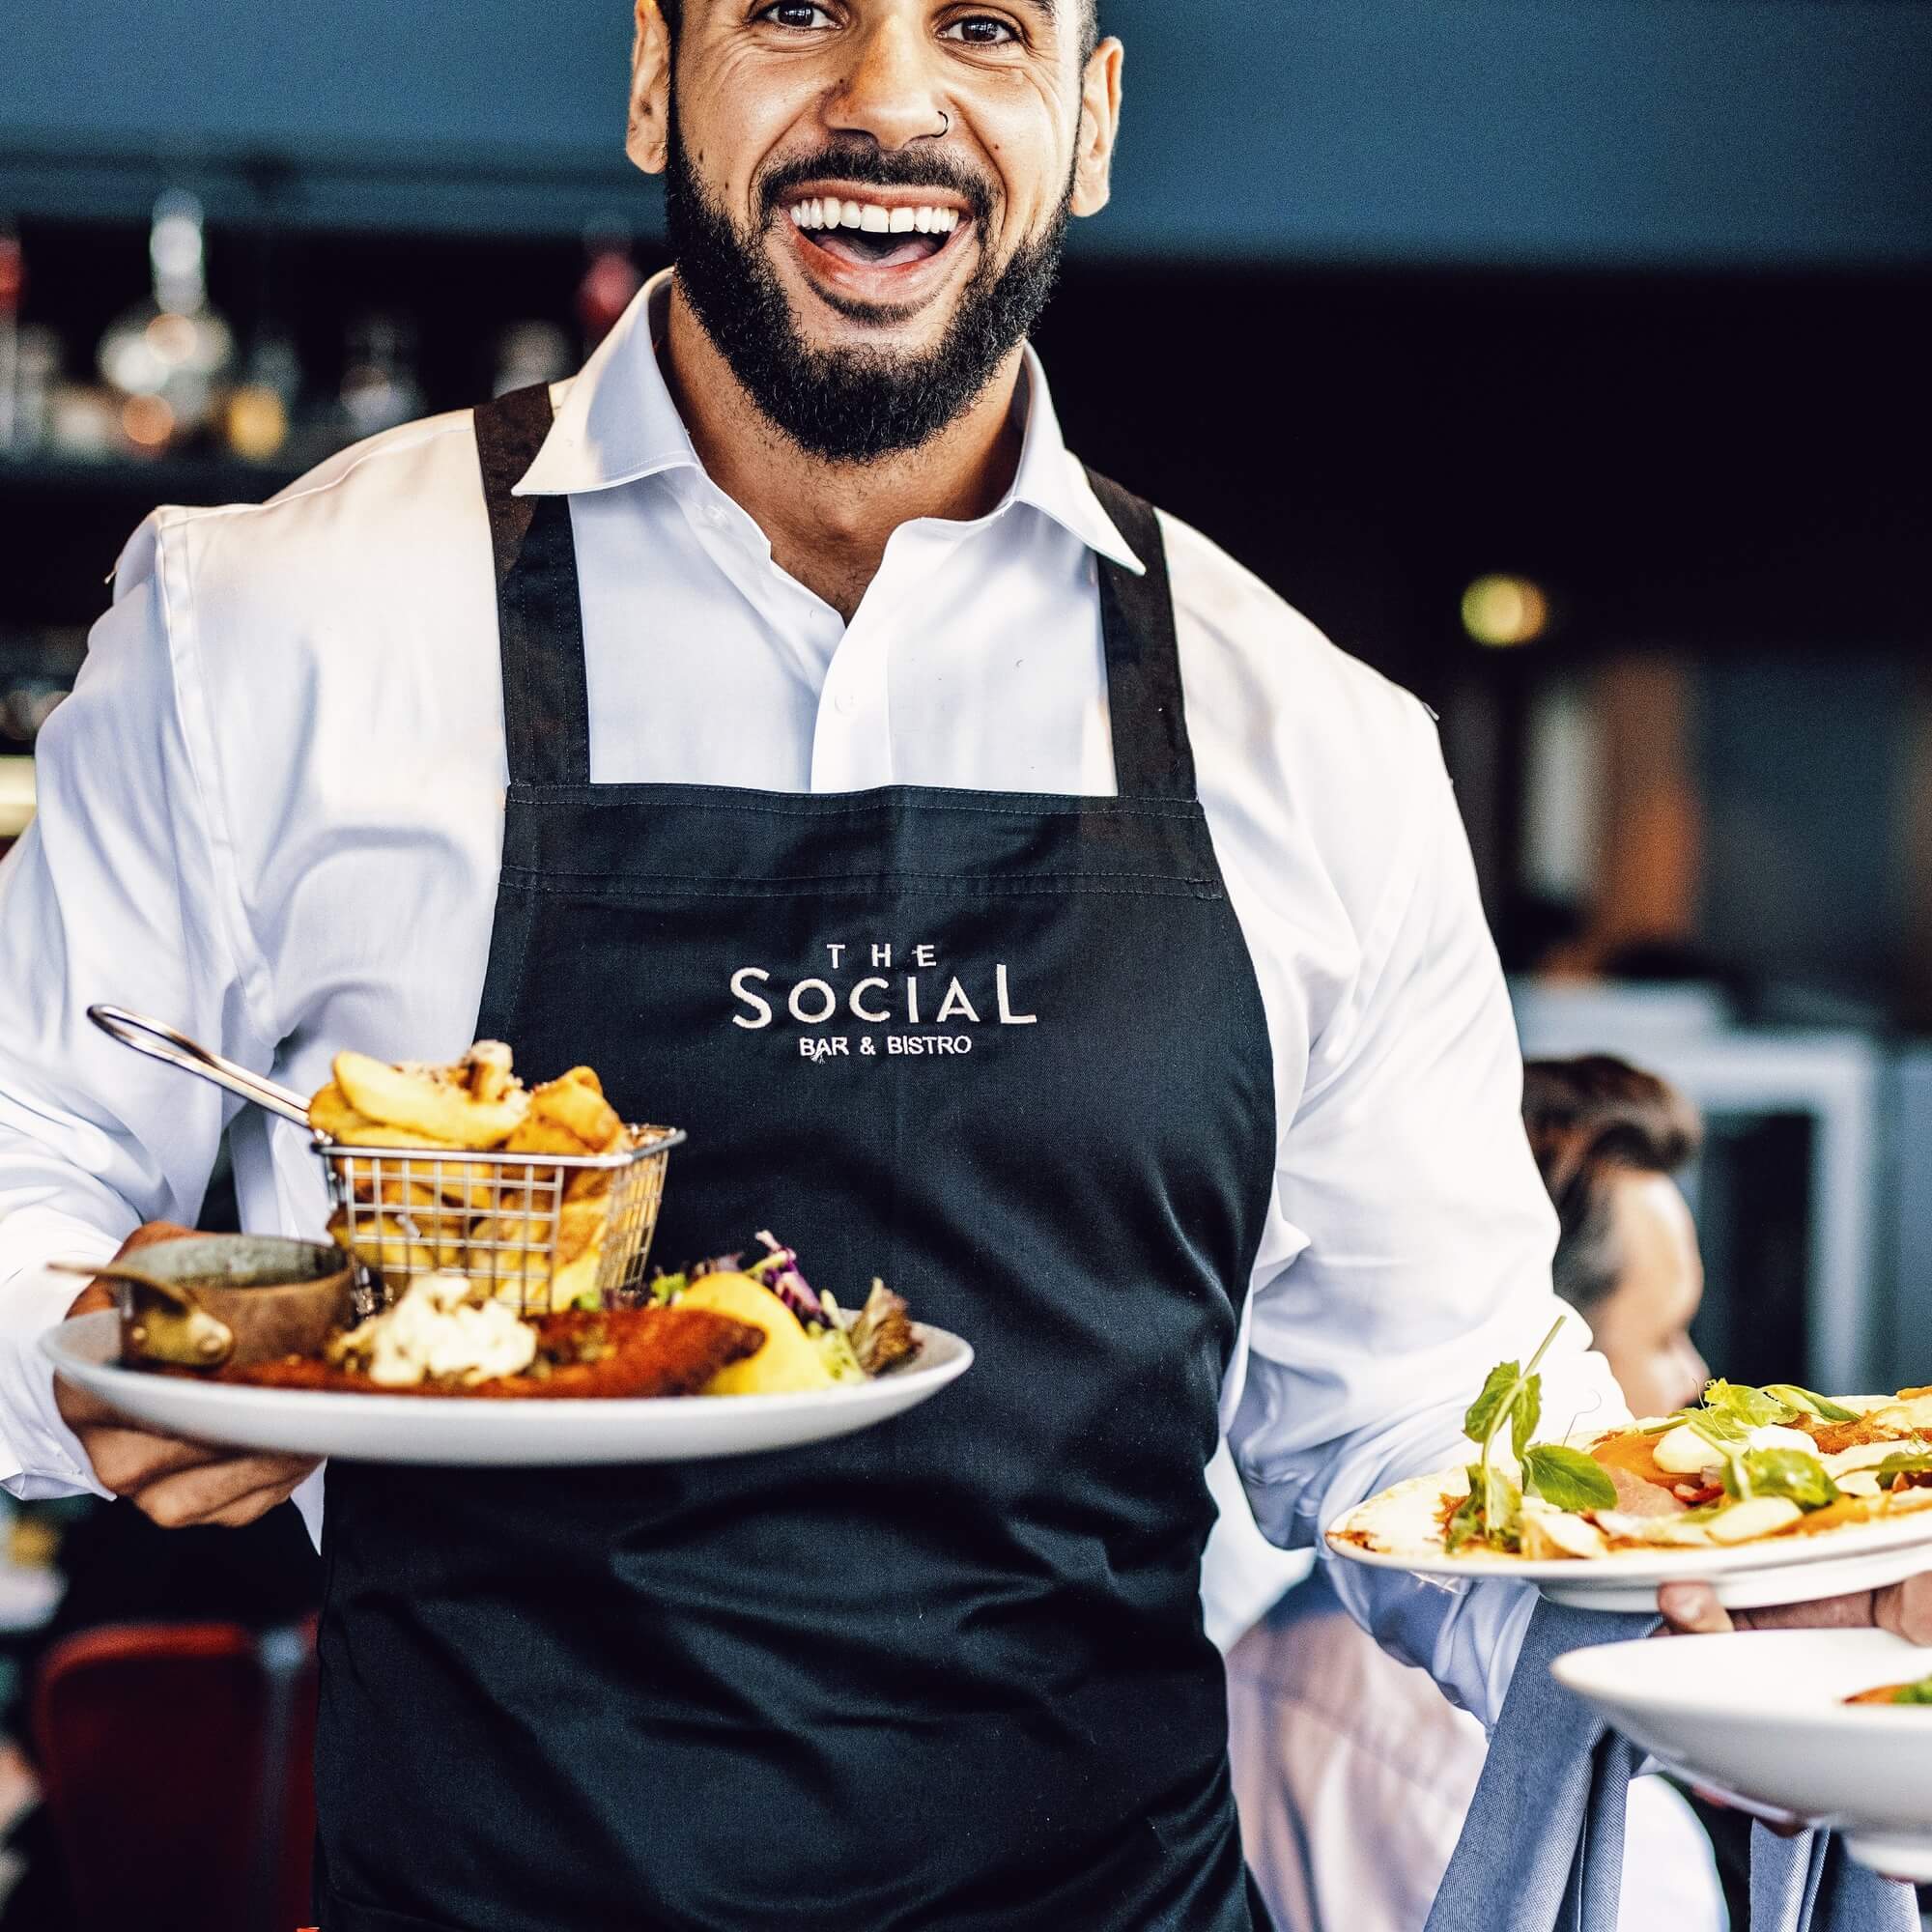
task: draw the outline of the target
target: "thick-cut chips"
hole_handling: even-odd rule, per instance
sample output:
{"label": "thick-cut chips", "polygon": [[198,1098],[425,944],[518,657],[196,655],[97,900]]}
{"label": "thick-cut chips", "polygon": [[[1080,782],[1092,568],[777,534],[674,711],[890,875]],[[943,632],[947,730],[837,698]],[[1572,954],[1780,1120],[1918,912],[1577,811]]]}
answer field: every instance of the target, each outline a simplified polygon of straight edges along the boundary
{"label": "thick-cut chips", "polygon": [[[395,1290],[435,1267],[453,1267],[496,1283],[496,1293],[532,1312],[563,1309],[598,1286],[612,1178],[608,1169],[559,1170],[540,1157],[609,1154],[624,1147],[627,1131],[591,1067],[580,1066],[530,1091],[514,1078],[508,1046],[484,1040],[451,1066],[393,1065],[355,1052],[336,1056],[332,1080],[309,1103],[315,1130],[346,1147],[392,1148],[415,1156],[407,1178],[349,1157],[346,1177],[357,1207],[352,1219],[338,1209],[329,1232]],[[450,1160],[430,1176],[425,1163],[443,1151],[535,1155],[527,1164]]]}
{"label": "thick-cut chips", "polygon": [[480,1099],[466,1079],[471,1065],[495,1089],[504,1071],[494,1058],[482,1064],[467,1062],[457,1069],[393,1065],[355,1052],[343,1052],[333,1059],[334,1080],[356,1112],[376,1121],[463,1148],[485,1151],[501,1146],[520,1124],[530,1106],[530,1095],[519,1087],[502,1086],[494,1099]]}

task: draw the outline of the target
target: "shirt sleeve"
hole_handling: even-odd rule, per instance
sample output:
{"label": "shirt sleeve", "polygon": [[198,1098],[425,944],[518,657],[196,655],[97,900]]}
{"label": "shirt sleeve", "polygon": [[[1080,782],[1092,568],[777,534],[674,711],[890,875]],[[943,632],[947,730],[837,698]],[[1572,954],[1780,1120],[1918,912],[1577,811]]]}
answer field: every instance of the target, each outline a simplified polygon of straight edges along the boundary
{"label": "shirt sleeve", "polygon": [[[1461,1419],[1492,1365],[1530,1354],[1556,1321],[1568,1319],[1543,1362],[1545,1433],[1554,1435],[1625,1417],[1621,1398],[1582,1321],[1552,1293],[1549,1266],[1557,1226],[1520,1124],[1521,1065],[1505,982],[1483,917],[1469,850],[1432,728],[1414,706],[1415,798],[1399,839],[1404,853],[1364,935],[1356,979],[1311,1048],[1307,1081],[1282,1143],[1276,1184],[1289,1259],[1253,1284],[1244,1378],[1231,1392],[1230,1444],[1260,1526],[1277,1544],[1319,1545],[1321,1530],[1348,1508],[1398,1481],[1469,1460]],[[1399,1658],[1427,1668],[1456,1703],[1492,1724],[1498,1713],[1534,1599],[1529,1587],[1503,1582],[1449,1585],[1338,1560],[1328,1567],[1349,1611]]]}
{"label": "shirt sleeve", "polygon": [[87,1021],[86,1007],[105,1000],[150,1014],[253,1065],[265,1061],[246,1022],[217,860],[218,830],[191,747],[190,718],[173,635],[186,585],[170,582],[161,531],[152,520],[123,553],[114,604],[95,627],[74,691],[46,723],[37,746],[37,817],[0,867],[0,1485],[21,1498],[100,1490],[76,1440],[59,1417],[40,1339],[71,1303],[79,1283],[46,1270],[49,1260],[102,1260],[142,1220],[195,1221],[229,1107],[219,1090],[117,1045]]}

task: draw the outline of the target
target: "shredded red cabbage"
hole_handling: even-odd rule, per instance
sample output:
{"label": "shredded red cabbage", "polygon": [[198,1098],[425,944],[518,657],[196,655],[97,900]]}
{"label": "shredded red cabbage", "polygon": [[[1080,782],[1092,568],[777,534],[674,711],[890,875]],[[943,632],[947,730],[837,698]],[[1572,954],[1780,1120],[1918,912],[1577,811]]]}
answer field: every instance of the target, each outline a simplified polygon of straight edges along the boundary
{"label": "shredded red cabbage", "polygon": [[771,1251],[765,1258],[745,1270],[777,1295],[802,1321],[810,1321],[820,1325],[829,1325],[830,1318],[821,1299],[802,1275],[795,1251],[783,1245],[768,1231],[760,1230],[756,1236]]}

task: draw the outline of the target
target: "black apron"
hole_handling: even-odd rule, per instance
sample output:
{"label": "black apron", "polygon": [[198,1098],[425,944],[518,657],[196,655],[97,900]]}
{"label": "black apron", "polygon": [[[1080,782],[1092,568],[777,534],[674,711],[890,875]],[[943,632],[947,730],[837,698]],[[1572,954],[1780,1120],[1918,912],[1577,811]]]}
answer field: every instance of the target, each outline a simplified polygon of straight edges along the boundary
{"label": "black apron", "polygon": [[[534,389],[476,414],[497,570],[510,781],[498,903],[478,1034],[509,1040],[531,1078],[591,1063],[623,1115],[682,1125],[652,1259],[667,1267],[778,1231],[813,1283],[855,1302],[877,1274],[978,1350],[964,1379],[904,1417],[827,1445],[680,1466],[516,1472],[329,1465],[324,1541],[318,1909],[325,1932],[948,1928],[946,1932],[1248,1932],[1251,1921],[1227,1766],[1224,1677],[1197,1604],[1218,1398],[1269,1196],[1276,1140],[1270,1054],[1261,996],[1195,792],[1161,536],[1149,506],[1096,478],[1102,501],[1149,570],[1098,564],[1119,796],[1026,795],[912,787],[806,795],[679,784],[591,784],[581,619],[567,498],[510,496],[549,427],[548,398]],[[650,675],[649,584],[639,584],[635,673]]]}

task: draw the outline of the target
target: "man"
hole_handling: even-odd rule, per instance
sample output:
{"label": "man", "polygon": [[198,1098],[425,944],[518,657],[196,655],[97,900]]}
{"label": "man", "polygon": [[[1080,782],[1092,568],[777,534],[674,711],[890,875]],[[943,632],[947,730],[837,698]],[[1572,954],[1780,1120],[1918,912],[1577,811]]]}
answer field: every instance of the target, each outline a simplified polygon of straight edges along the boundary
{"label": "man", "polygon": [[[0,1395],[15,1490],[112,1489],[166,1522],[245,1520],[305,1480],[289,1463],[159,1441],[46,1384],[30,1343],[67,1302],[41,1264],[195,1211],[223,1120],[218,1103],[89,1035],[87,1001],[140,1006],[303,1089],[340,1047],[431,1059],[501,1036],[534,1075],[592,1062],[625,1114],[685,1126],[655,1250],[670,1263],[778,1226],[835,1288],[883,1274],[979,1350],[972,1375],[915,1416],[813,1451],[647,1470],[475,1472],[332,1467],[326,1474],[319,1911],[327,1932],[483,1928],[1245,1928],[1251,1921],[1226,1766],[1223,1685],[1196,1603],[1208,1456],[1225,1422],[1269,1533],[1304,1543],[1342,1505],[1454,1453],[1469,1390],[1550,1324],[1549,1215],[1518,1123],[1514,1037],[1446,781],[1424,709],[1336,652],[1208,542],[1071,462],[1025,337],[1050,284],[1065,221],[1106,202],[1122,59],[1074,0],[639,0],[628,146],[666,180],[676,272],[652,284],[574,384],[379,438],[259,508],[157,514],[128,550],[85,675],[43,741],[42,820],[10,867],[0,929],[0,1243],[12,1275]],[[1494,1713],[1531,1604],[1509,1589],[1445,1593],[1363,1575],[1353,1607],[1474,1710]],[[249,1116],[232,1137],[249,1219],[313,1231],[325,1207],[301,1134]],[[1578,1323],[1545,1365],[1549,1407],[1618,1412]]]}

